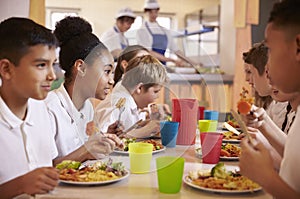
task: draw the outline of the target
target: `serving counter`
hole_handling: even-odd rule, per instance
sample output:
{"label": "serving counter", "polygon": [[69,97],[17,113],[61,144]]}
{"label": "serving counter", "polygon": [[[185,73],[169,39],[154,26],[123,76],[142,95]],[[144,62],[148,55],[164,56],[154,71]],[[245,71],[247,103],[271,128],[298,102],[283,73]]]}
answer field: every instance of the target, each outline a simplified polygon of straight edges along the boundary
{"label": "serving counter", "polygon": [[195,74],[167,73],[170,80],[170,84],[164,89],[163,93],[163,100],[160,102],[171,105],[171,98],[194,98],[199,100],[200,104],[205,106],[208,109],[218,110],[220,112],[229,112],[232,107],[232,93],[233,79],[233,75],[221,74]]}

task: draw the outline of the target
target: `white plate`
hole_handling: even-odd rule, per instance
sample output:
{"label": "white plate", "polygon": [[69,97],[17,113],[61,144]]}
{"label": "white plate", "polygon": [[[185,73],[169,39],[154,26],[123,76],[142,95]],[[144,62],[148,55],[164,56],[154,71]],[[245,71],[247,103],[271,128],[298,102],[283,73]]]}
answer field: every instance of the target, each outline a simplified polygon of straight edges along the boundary
{"label": "white plate", "polygon": [[[114,153],[126,155],[129,155],[129,152],[127,151],[116,150],[118,149],[114,150]],[[167,149],[166,148],[164,145],[163,148],[158,150],[153,151],[152,154],[155,154],[163,151]]]}
{"label": "white plate", "polygon": [[104,181],[100,181],[88,182],[80,182],[74,181],[60,180],[58,181],[66,184],[75,185],[84,185],[88,186],[93,185],[104,185],[120,181],[126,179],[130,174],[130,172],[126,169],[124,170],[128,173],[126,175],[116,179]]}
{"label": "white plate", "polygon": [[228,161],[239,160],[239,157],[232,157],[220,156],[220,160],[224,161]]}
{"label": "white plate", "polygon": [[247,193],[251,193],[256,192],[262,190],[262,187],[251,190],[230,190],[216,189],[201,187],[192,183],[192,180],[187,176],[189,175],[185,176],[183,180],[187,185],[197,189],[210,192],[219,193],[236,194]]}
{"label": "white plate", "polygon": [[223,139],[222,142],[225,143],[233,143],[237,144],[241,142],[241,140],[235,139]]}

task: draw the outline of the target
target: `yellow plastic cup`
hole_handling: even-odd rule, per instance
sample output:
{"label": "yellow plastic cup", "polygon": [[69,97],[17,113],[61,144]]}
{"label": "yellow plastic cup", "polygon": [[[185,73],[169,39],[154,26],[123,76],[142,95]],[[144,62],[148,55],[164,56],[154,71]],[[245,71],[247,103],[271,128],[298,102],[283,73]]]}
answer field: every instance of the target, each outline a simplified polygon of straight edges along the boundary
{"label": "yellow plastic cup", "polygon": [[164,157],[160,157],[156,158],[156,165],[157,171],[158,185],[159,191],[162,193],[168,193],[173,194],[177,193],[181,190],[183,173],[184,169],[184,158],[180,157],[166,156],[162,156]]}
{"label": "yellow plastic cup", "polygon": [[151,161],[152,159],[153,145],[149,143],[131,143],[128,145],[129,149],[130,167],[131,173],[146,173],[150,172]]}
{"label": "yellow plastic cup", "polygon": [[217,128],[218,121],[214,120],[198,120],[198,128],[200,132],[216,132]]}

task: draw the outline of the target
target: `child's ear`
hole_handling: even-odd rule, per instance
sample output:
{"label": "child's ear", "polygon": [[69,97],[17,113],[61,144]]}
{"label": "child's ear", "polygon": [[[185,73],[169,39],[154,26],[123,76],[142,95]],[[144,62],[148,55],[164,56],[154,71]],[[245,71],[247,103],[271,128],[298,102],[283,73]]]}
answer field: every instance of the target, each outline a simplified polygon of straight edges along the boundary
{"label": "child's ear", "polygon": [[87,68],[85,67],[87,67],[83,60],[79,60],[81,59],[77,60],[76,59],[74,66],[75,64],[76,71],[77,69],[78,75],[80,75],[82,77],[84,77],[86,73]]}
{"label": "child's ear", "polygon": [[143,83],[140,83],[137,85],[135,90],[137,94],[141,94],[142,92]]}
{"label": "child's ear", "polygon": [[14,67],[8,59],[4,59],[0,60],[0,77],[3,79],[10,79],[12,74],[11,68],[12,66]]}
{"label": "child's ear", "polygon": [[296,44],[297,50],[296,51],[297,61],[300,61],[300,34],[298,34],[296,38]]}
{"label": "child's ear", "polygon": [[122,60],[121,62],[121,66],[123,69],[124,74],[125,73],[128,66],[128,62],[126,60]]}

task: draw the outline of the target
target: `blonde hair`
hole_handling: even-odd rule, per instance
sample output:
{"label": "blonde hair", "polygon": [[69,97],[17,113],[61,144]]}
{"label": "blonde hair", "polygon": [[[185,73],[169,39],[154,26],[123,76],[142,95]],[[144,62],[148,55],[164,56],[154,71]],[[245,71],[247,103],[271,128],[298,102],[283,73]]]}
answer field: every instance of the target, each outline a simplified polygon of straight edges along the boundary
{"label": "blonde hair", "polygon": [[125,74],[122,81],[122,85],[127,89],[130,91],[134,89],[138,84],[142,83],[146,91],[151,87],[157,85],[165,85],[168,81],[167,73],[165,68],[158,59],[150,55],[143,55],[145,56],[141,56],[134,58],[128,62],[127,72]]}

